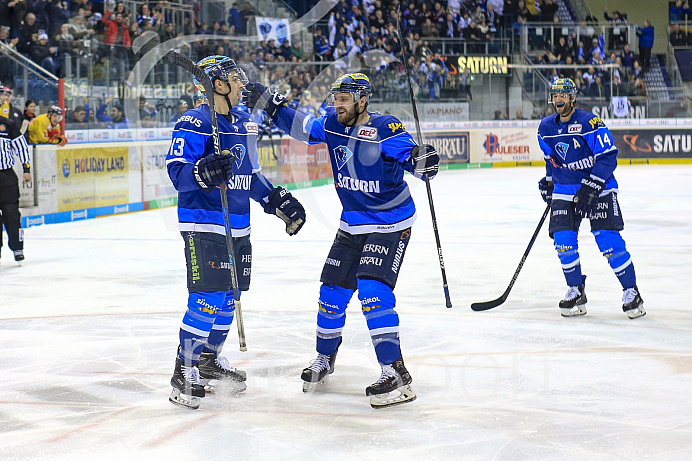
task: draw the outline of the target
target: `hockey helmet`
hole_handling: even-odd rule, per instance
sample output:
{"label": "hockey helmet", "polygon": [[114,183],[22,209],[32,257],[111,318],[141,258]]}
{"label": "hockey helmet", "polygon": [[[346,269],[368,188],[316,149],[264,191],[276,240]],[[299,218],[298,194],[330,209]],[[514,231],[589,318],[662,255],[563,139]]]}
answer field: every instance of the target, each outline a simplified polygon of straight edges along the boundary
{"label": "hockey helmet", "polygon": [[566,94],[570,96],[570,99],[576,100],[577,94],[577,88],[574,82],[569,78],[560,78],[551,84],[549,92],[548,103],[552,105],[552,96],[555,94]]}
{"label": "hockey helmet", "polygon": [[[220,79],[227,83],[230,76],[234,76],[242,83],[246,85],[249,81],[242,69],[236,65],[235,61],[228,57],[219,55],[215,55],[202,59],[196,65],[203,69],[210,78],[212,85],[216,79]],[[193,78],[194,83],[199,90],[203,93],[205,92],[203,85],[195,78]]]}
{"label": "hockey helmet", "polygon": [[47,111],[47,114],[50,119],[51,114],[56,114],[60,116],[59,121],[62,120],[63,116],[63,109],[56,105],[51,105]]}
{"label": "hockey helmet", "polygon": [[336,80],[331,86],[329,94],[326,101],[328,106],[334,106],[336,93],[348,92],[353,94],[354,103],[358,102],[362,96],[366,96],[367,98],[366,102],[369,103],[372,92],[372,88],[368,76],[363,73],[352,73],[343,75]]}

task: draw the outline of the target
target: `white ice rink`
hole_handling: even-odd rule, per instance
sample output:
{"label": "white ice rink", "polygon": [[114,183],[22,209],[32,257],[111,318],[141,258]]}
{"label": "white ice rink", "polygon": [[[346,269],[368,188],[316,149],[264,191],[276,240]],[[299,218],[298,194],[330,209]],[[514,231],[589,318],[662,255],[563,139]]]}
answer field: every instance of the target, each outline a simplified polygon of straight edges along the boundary
{"label": "white ice rink", "polygon": [[186,304],[184,256],[174,208],[25,229],[25,263],[18,268],[5,245],[0,272],[0,460],[164,459],[249,460],[691,460],[692,449],[692,165],[619,166],[620,200],[626,224],[623,234],[633,258],[648,315],[630,321],[621,310],[621,288],[584,223],[581,235],[582,268],[587,276],[588,316],[562,319],[556,305],[567,289],[545,226],[506,304],[487,312],[473,313],[469,304],[498,297],[507,286],[544,208],[536,186],[542,168],[520,168],[442,171],[432,184],[453,306],[446,310],[424,183],[410,177],[419,213],[396,290],[403,352],[418,398],[414,403],[377,411],[371,408],[363,389],[379,377],[379,368],[356,297],[351,304],[336,369],[324,391],[303,395],[299,373],[314,357],[315,323],[320,271],[337,228],[340,208],[332,185],[295,192],[307,209],[309,219],[300,234],[289,239],[280,221],[253,204],[253,273],[251,290],[241,299],[249,351],[240,353],[234,327],[222,355],[248,372],[248,390],[239,398],[220,391],[202,400],[200,410],[187,410],[168,403],[179,326]]}

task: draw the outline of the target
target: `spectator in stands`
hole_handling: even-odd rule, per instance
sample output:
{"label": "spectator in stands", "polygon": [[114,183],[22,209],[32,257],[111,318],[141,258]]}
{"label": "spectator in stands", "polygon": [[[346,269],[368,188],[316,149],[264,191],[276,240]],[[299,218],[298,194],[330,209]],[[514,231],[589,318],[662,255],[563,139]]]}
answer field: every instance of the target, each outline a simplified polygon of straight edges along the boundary
{"label": "spectator in stands", "polygon": [[155,20],[151,13],[148,3],[143,3],[139,9],[139,14],[136,21],[140,26],[144,20],[148,20],[153,25],[155,25]]}
{"label": "spectator in stands", "polygon": [[57,66],[54,58],[57,53],[57,48],[49,45],[48,42],[48,36],[44,33],[40,33],[36,42],[31,45],[29,51],[29,55],[32,61],[45,69],[49,72],[55,74]]}
{"label": "spectator in stands", "polygon": [[571,56],[572,52],[568,45],[565,37],[561,36],[558,41],[558,42],[553,51],[554,54],[560,62],[565,62],[567,57]]}
{"label": "spectator in stands", "polygon": [[634,97],[641,96],[646,96],[646,89],[643,81],[641,78],[637,78],[636,79],[634,75],[630,75],[627,87],[628,96]]}
{"label": "spectator in stands", "polygon": [[243,9],[239,14],[241,22],[240,33],[243,35],[248,35],[248,30],[247,28],[249,19],[257,15],[251,4],[246,2]]}
{"label": "spectator in stands", "polygon": [[683,47],[688,45],[688,37],[686,32],[680,28],[680,24],[678,23],[673,25],[670,35],[670,42],[673,47]]}
{"label": "spectator in stands", "polygon": [[21,110],[15,106],[11,104],[11,95],[12,93],[9,87],[0,87],[0,116],[4,117],[14,122],[17,127],[22,127],[23,117]]}
{"label": "spectator in stands", "polygon": [[228,22],[229,26],[233,29],[234,33],[236,34],[241,30],[242,26],[240,13],[238,9],[238,3],[233,3],[231,8],[229,10]]}
{"label": "spectator in stands", "polygon": [[322,31],[320,28],[316,28],[314,34],[314,49],[315,53],[320,60],[325,60],[328,56],[330,50],[327,38],[322,35]]}
{"label": "spectator in stands", "polygon": [[515,115],[515,119],[513,120],[525,120],[522,110],[516,110]]}
{"label": "spectator in stands", "polygon": [[620,55],[622,62],[622,66],[625,68],[631,69],[636,61],[636,55],[631,49],[629,44],[625,44],[623,50]]}
{"label": "spectator in stands", "polygon": [[111,96],[106,99],[105,103],[100,106],[96,113],[96,118],[101,122],[105,124],[107,128],[130,128],[130,123],[124,116],[123,106],[119,104],[115,104],[111,109],[110,116],[106,115],[105,111],[108,105],[115,99]]}
{"label": "spectator in stands", "polygon": [[669,22],[683,21],[692,14],[692,9],[691,11],[688,1],[683,4],[683,0],[676,0],[675,4],[670,7],[669,16]]}
{"label": "spectator in stands", "polygon": [[17,51],[24,54],[29,54],[32,45],[39,35],[40,27],[36,20],[36,15],[33,13],[27,13],[22,24],[19,28],[18,34],[19,36],[19,41],[17,44]]}
{"label": "spectator in stands", "polygon": [[540,8],[541,18],[541,22],[554,22],[555,16],[559,8],[555,0],[545,0]]}
{"label": "spectator in stands", "polygon": [[608,8],[607,5],[604,9],[604,19],[609,22],[613,24],[623,24],[627,22],[625,18],[621,14],[619,11],[613,11],[613,15],[612,17],[608,15]]}
{"label": "spectator in stands", "polygon": [[141,95],[138,100],[138,107],[139,111],[140,123],[143,128],[149,128],[157,126],[158,122],[155,118],[158,112],[155,106],[147,102],[147,98],[143,95]]}
{"label": "spectator in stands", "polygon": [[[560,77],[563,78],[569,78],[573,80],[574,81],[576,70],[573,68],[563,68],[561,69],[560,70]],[[574,63],[571,55],[568,55],[565,60],[565,64],[568,65],[573,65]]]}
{"label": "spectator in stands", "polygon": [[425,18],[425,22],[422,26],[421,37],[432,38],[439,37],[440,33],[436,26],[432,22],[431,18]]}
{"label": "spectator in stands", "polygon": [[88,129],[88,125],[89,115],[90,110],[88,104],[82,105],[75,107],[72,111],[67,114],[65,123],[66,129]]}
{"label": "spectator in stands", "polygon": [[614,97],[628,96],[628,90],[626,85],[622,84],[619,76],[616,73],[613,77],[612,84],[611,96]]}
{"label": "spectator in stands", "polygon": [[184,100],[180,100],[177,105],[177,110],[171,117],[169,121],[169,126],[173,126],[177,123],[179,119],[188,109],[188,103]]}
{"label": "spectator in stands", "polygon": [[106,27],[106,34],[104,40],[104,45],[115,45],[127,47],[130,47],[131,43],[128,30],[124,22],[124,18],[122,13],[117,13],[113,14],[114,20],[109,19],[112,14],[111,10],[106,12],[102,17],[101,21]]}
{"label": "spectator in stands", "polygon": [[610,97],[609,91],[609,87],[603,85],[601,76],[596,76],[594,81],[589,87],[587,95],[594,99],[609,99]]}
{"label": "spectator in stands", "polygon": [[460,98],[465,99],[472,100],[471,88],[472,78],[470,70],[467,66],[463,72],[459,74],[459,80]]}
{"label": "spectator in stands", "polygon": [[650,68],[651,64],[651,52],[654,42],[654,29],[649,20],[645,20],[642,27],[637,27],[637,35],[639,38],[639,54],[640,52],[639,60],[643,72],[647,72]]}

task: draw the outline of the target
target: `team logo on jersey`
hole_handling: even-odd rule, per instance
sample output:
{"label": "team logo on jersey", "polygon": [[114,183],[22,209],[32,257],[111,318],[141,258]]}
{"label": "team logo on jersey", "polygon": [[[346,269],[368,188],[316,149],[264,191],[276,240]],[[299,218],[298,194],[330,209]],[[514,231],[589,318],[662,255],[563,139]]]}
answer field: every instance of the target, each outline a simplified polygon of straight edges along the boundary
{"label": "team logo on jersey", "polygon": [[568,143],[560,142],[555,145],[555,150],[560,156],[563,160],[565,160],[567,155],[567,152],[569,147]]}
{"label": "team logo on jersey", "polygon": [[573,124],[568,127],[568,133],[581,133],[582,129],[582,125],[580,124]]}
{"label": "team logo on jersey", "polygon": [[377,128],[369,127],[361,127],[358,132],[357,136],[363,138],[373,140],[377,138]]}
{"label": "team logo on jersey", "polygon": [[243,124],[246,130],[249,134],[258,134],[258,124],[255,122],[244,122]]}
{"label": "team logo on jersey", "polygon": [[238,143],[233,146],[229,149],[225,149],[221,151],[221,155],[233,155],[236,159],[236,167],[240,168],[246,153],[246,149],[244,145]]}
{"label": "team logo on jersey", "polygon": [[338,171],[353,157],[353,153],[348,147],[344,146],[339,146],[334,149],[334,154],[336,159],[337,165]]}
{"label": "team logo on jersey", "polygon": [[0,131],[4,132],[5,130],[6,132],[6,125],[2,124],[0,124]]}

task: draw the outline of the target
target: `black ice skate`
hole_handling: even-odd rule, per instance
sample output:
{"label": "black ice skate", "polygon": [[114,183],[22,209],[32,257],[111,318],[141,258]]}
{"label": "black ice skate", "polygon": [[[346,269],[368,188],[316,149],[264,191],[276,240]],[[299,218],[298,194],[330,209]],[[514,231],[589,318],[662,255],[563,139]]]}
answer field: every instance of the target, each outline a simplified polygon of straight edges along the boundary
{"label": "black ice skate", "polygon": [[23,250],[17,250],[13,251],[15,261],[20,265],[21,265],[21,263],[25,258],[24,253],[23,255]]}
{"label": "black ice skate", "polygon": [[640,294],[636,285],[634,287],[623,290],[623,310],[631,320],[646,315],[646,312],[643,307],[644,302],[640,295]]}
{"label": "black ice skate", "polygon": [[382,373],[379,379],[373,384],[366,388],[366,395],[371,397],[369,402],[373,408],[382,408],[405,403],[410,402],[416,399],[416,395],[413,391],[410,386],[412,379],[403,362],[403,358],[401,358],[390,365],[382,365]]}
{"label": "black ice skate", "polygon": [[582,284],[569,287],[565,298],[559,302],[559,308],[563,317],[581,316],[587,313],[586,308],[587,298],[585,292],[585,282],[586,276],[582,276]]}
{"label": "black ice skate", "polygon": [[198,366],[200,377],[200,384],[203,386],[208,386],[208,390],[214,390],[208,383],[212,380],[219,380],[230,386],[232,391],[237,393],[245,391],[247,387],[245,383],[247,376],[245,371],[239,370],[231,366],[226,358],[210,352],[208,353],[201,353]]}
{"label": "black ice skate", "polygon": [[194,409],[198,409],[200,404],[199,397],[205,397],[205,391],[200,382],[199,374],[199,370],[197,366],[185,366],[182,359],[178,356],[176,356],[175,370],[170,382],[173,387],[169,400],[170,402],[187,408]]}
{"label": "black ice skate", "polygon": [[301,378],[304,381],[303,386],[303,392],[310,392],[315,390],[318,385],[327,384],[329,377],[334,371],[335,362],[339,347],[342,341],[340,338],[336,351],[330,355],[318,354],[317,358],[311,362],[309,366],[302,371]]}

